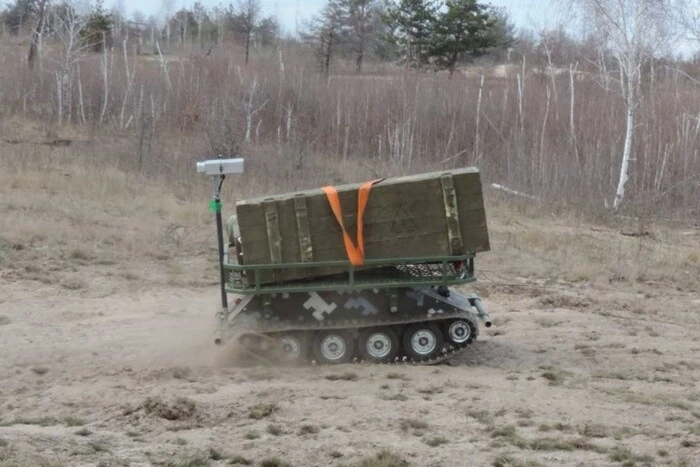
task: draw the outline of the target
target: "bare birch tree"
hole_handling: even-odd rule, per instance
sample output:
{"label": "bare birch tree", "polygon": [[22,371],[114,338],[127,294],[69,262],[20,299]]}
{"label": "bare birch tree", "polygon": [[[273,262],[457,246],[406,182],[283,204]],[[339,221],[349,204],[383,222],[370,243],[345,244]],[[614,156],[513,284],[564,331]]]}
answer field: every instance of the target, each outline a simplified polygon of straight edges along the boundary
{"label": "bare birch tree", "polygon": [[668,0],[570,0],[572,6],[580,8],[587,23],[593,27],[601,44],[613,58],[619,67],[619,91],[624,101],[626,109],[626,128],[618,182],[612,206],[612,210],[618,210],[625,196],[625,186],[629,178],[630,163],[634,161],[633,148],[636,123],[635,117],[642,98],[641,80],[643,67],[663,45],[668,39],[668,21],[669,7]]}
{"label": "bare birch tree", "polygon": [[[64,123],[64,120],[71,121],[73,77],[79,62],[91,44],[81,44],[81,37],[85,22],[69,7],[56,17],[57,29],[53,35],[60,46],[60,52],[58,56],[57,66],[54,72],[56,80],[56,106],[59,125]],[[82,97],[82,84],[78,81],[79,93]],[[81,98],[80,106],[81,116],[84,111]]]}

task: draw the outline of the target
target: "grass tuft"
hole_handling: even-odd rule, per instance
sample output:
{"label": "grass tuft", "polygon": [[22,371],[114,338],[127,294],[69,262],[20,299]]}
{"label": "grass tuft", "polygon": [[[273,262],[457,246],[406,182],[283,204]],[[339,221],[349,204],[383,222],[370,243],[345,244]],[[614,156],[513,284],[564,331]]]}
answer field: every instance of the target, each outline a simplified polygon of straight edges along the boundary
{"label": "grass tuft", "polygon": [[253,462],[244,457],[239,455],[234,455],[229,458],[228,464],[231,465],[251,465],[252,463]]}
{"label": "grass tuft", "polygon": [[626,447],[616,446],[611,451],[609,455],[610,460],[614,462],[619,462],[624,464],[622,465],[635,465],[643,463],[653,463],[654,458],[648,455],[638,455],[633,453],[630,449]]}
{"label": "grass tuft", "polygon": [[408,400],[408,398],[405,394],[401,393],[397,393],[392,395],[386,395],[382,394],[381,393],[379,397],[383,400],[390,401],[404,401]]}
{"label": "grass tuft", "polygon": [[251,440],[258,439],[260,436],[259,432],[255,430],[249,430],[245,433],[244,437],[249,440]]}
{"label": "grass tuft", "polygon": [[276,404],[272,403],[261,403],[253,406],[249,408],[248,417],[254,419],[259,420],[266,417],[280,409]]}
{"label": "grass tuft", "polygon": [[387,379],[396,380],[403,380],[405,381],[409,379],[404,375],[399,373],[395,373],[393,372],[388,374],[387,375]]}
{"label": "grass tuft", "polygon": [[72,416],[68,416],[64,418],[64,422],[65,422],[67,426],[72,427],[82,426],[86,424],[87,423],[83,420],[79,418]]}
{"label": "grass tuft", "polygon": [[489,412],[485,410],[468,410],[467,415],[481,423],[488,425],[492,423],[493,418]]}
{"label": "grass tuft", "polygon": [[277,458],[269,458],[262,460],[259,465],[261,467],[291,467],[291,464],[284,462]]}
{"label": "grass tuft", "polygon": [[281,426],[277,425],[271,425],[268,425],[266,429],[267,433],[272,434],[270,435],[278,436],[284,433],[284,432]]}
{"label": "grass tuft", "polygon": [[225,459],[226,457],[222,452],[215,448],[211,447],[209,449],[209,458],[214,461],[220,461]]}
{"label": "grass tuft", "polygon": [[400,423],[401,429],[404,431],[408,431],[412,429],[415,430],[427,430],[430,426],[424,421],[416,419],[403,419]]}
{"label": "grass tuft", "polygon": [[34,367],[31,369],[35,374],[40,375],[40,376],[45,374],[48,373],[49,369],[46,367],[40,366],[42,367]]}
{"label": "grass tuft", "polygon": [[168,467],[202,467],[209,466],[210,462],[209,455],[203,452],[196,452],[194,453],[182,454],[181,456],[173,460],[168,463]]}
{"label": "grass tuft", "polygon": [[315,434],[319,432],[321,430],[317,427],[318,426],[305,424],[300,427],[299,431],[299,435]]}
{"label": "grass tuft", "polygon": [[109,452],[109,449],[104,443],[92,442],[88,445],[96,452]]}
{"label": "grass tuft", "polygon": [[35,418],[25,418],[21,417],[6,423],[3,423],[4,426],[19,425],[36,425],[45,427],[58,425],[60,424],[59,420],[54,417],[48,416],[43,417]]}
{"label": "grass tuft", "polygon": [[357,465],[357,467],[405,467],[409,465],[408,462],[397,455],[387,450],[383,450],[375,456],[362,459]]}
{"label": "grass tuft", "polygon": [[563,380],[563,374],[552,371],[545,371],[541,373],[541,375],[544,379],[548,380],[551,386],[557,386],[562,384]]}
{"label": "grass tuft", "polygon": [[341,375],[335,374],[327,375],[325,378],[330,381],[336,381],[340,380],[345,381],[355,381],[358,379],[358,375],[356,373],[352,372],[346,372],[342,374],[339,374]]}
{"label": "grass tuft", "polygon": [[491,465],[494,467],[542,467],[543,465],[539,461],[533,460],[522,460],[506,454],[500,454],[494,458]]}
{"label": "grass tuft", "polygon": [[185,419],[193,416],[196,412],[196,406],[193,400],[183,397],[179,397],[172,402],[168,402],[164,401],[158,397],[148,397],[141,405],[146,414],[153,415],[172,421]]}
{"label": "grass tuft", "polygon": [[440,436],[437,436],[426,439],[424,439],[424,443],[432,447],[436,447],[445,444],[449,443],[449,441],[444,437]]}

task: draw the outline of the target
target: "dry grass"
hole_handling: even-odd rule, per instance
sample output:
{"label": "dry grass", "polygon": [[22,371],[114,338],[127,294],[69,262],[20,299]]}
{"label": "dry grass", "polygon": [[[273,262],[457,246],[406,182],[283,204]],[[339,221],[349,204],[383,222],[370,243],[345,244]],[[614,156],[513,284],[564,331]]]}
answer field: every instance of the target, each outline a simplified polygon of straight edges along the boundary
{"label": "dry grass", "polygon": [[[500,274],[522,277],[556,279],[572,282],[593,283],[600,286],[642,286],[647,283],[664,284],[690,291],[698,290],[697,278],[700,273],[700,263],[689,263],[685,260],[700,248],[700,235],[685,236],[676,229],[659,222],[652,225],[656,238],[634,238],[621,235],[618,232],[631,228],[626,220],[609,220],[610,227],[602,227],[594,221],[587,220],[571,211],[559,214],[555,222],[546,229],[541,229],[542,213],[532,209],[518,209],[487,196],[486,200],[489,216],[489,229],[495,241],[507,246],[494,249],[480,261],[482,271],[498,270]],[[583,298],[570,293],[564,294],[545,291],[539,302],[546,307],[582,310],[597,306],[589,297]],[[544,327],[554,327],[561,324],[555,319],[542,317],[537,322]],[[615,305],[607,307],[601,306],[600,313],[613,313]]]}
{"label": "dry grass", "polygon": [[182,454],[174,459],[168,463],[168,467],[205,467],[210,465],[210,460],[208,454],[203,452],[196,452],[194,453],[190,453]]}
{"label": "dry grass", "polygon": [[278,436],[284,433],[284,431],[282,427],[278,425],[268,425],[266,429],[267,433],[271,434],[274,436]]}
{"label": "dry grass", "polygon": [[253,406],[249,408],[248,414],[249,418],[259,420],[269,416],[273,413],[280,409],[276,404],[272,403],[261,403]]}
{"label": "dry grass", "polygon": [[492,415],[486,410],[474,410],[472,409],[467,411],[467,415],[472,418],[483,424],[488,425],[492,423],[493,419]]}
{"label": "dry grass", "polygon": [[147,414],[172,421],[188,419],[196,414],[197,410],[195,402],[185,397],[178,397],[172,400],[164,400],[159,397],[149,397],[141,404],[140,408]]}
{"label": "dry grass", "polygon": [[406,376],[407,375],[392,372],[387,374],[387,379],[394,380],[401,380],[406,381],[410,379]]}
{"label": "dry grass", "polygon": [[283,461],[278,458],[267,458],[260,461],[259,466],[262,467],[290,467],[292,466],[288,463]]}
{"label": "dry grass", "polygon": [[448,439],[442,436],[436,436],[428,438],[427,438],[422,441],[429,446],[433,447],[437,447],[443,444],[445,444],[450,443]]}
{"label": "dry grass", "polygon": [[258,431],[254,430],[249,430],[244,434],[244,438],[250,440],[252,440],[260,438],[260,434]]}
{"label": "dry grass", "polygon": [[541,467],[545,465],[536,460],[524,460],[519,457],[514,456],[506,454],[498,454],[493,460],[491,465],[494,467]]}
{"label": "dry grass", "polygon": [[[290,183],[305,183],[318,174],[308,168],[314,150],[326,155],[336,167],[348,161],[373,162],[376,171],[408,172],[432,166],[442,168],[478,162],[491,179],[544,198],[578,203],[601,210],[604,197],[610,201],[619,167],[620,139],[625,130],[624,103],[601,88],[592,75],[590,48],[580,45],[567,60],[579,63],[581,71],[574,90],[577,104],[573,110],[577,128],[572,135],[567,124],[571,91],[567,74],[548,80],[533,67],[544,58],[541,50],[523,49],[525,70],[516,63],[503,64],[466,71],[449,80],[442,74],[402,74],[398,68],[385,64],[389,72],[380,77],[357,76],[325,79],[315,72],[311,54],[291,45],[280,48],[281,55],[264,51],[243,70],[230,64],[238,61],[236,49],[227,45],[206,55],[190,50],[171,57],[179,63],[168,70],[168,81],[155,62],[139,57],[128,58],[131,70],[138,69],[129,94],[122,50],[116,46],[104,124],[94,108],[81,109],[78,90],[71,93],[71,124],[94,125],[131,141],[130,150],[119,153],[119,164],[135,172],[188,178],[193,154],[208,152],[235,153],[239,147],[270,147],[269,157],[253,159],[261,172],[285,164],[277,180],[304,179]],[[687,213],[696,208],[697,186],[683,174],[698,173],[698,143],[693,133],[694,116],[700,97],[696,85],[670,69],[661,70],[654,79],[653,98],[643,100],[637,116],[641,137],[636,140],[634,172],[627,185],[630,208],[644,213],[671,210]],[[19,115],[36,118],[31,122],[0,121],[14,146],[23,146],[25,132],[33,132],[36,143],[56,139],[56,108],[45,104],[55,100],[55,85],[41,85],[40,78],[23,67],[1,67],[0,80],[6,85],[0,101],[4,116]],[[81,62],[82,99],[98,107],[104,98],[99,58],[92,56]],[[246,122],[240,108],[254,81],[257,85],[252,106],[266,105],[252,120],[251,142],[243,144]],[[25,48],[8,46],[1,49],[2,59],[18,63]],[[58,63],[45,60],[45,73],[52,76]],[[262,182],[261,190],[269,190],[268,177],[244,185]],[[347,177],[345,167],[334,170],[333,177]],[[142,103],[152,103],[152,112],[140,112]],[[95,151],[95,157],[102,161],[112,156]],[[81,133],[73,129],[64,132],[75,139]],[[698,69],[686,63],[691,75]],[[482,72],[486,79],[482,90],[480,84]],[[170,82],[172,92],[162,93]],[[132,89],[143,89],[143,98]],[[14,135],[9,129],[25,130]],[[556,65],[568,68],[570,61]]]}
{"label": "dry grass", "polygon": [[[205,206],[209,195],[207,181],[199,178],[187,183],[142,178],[108,165],[95,168],[81,148],[71,152],[72,158],[54,157],[40,149],[35,155],[37,164],[21,163],[24,159],[13,157],[15,148],[5,155],[0,147],[0,213],[8,225],[0,234],[0,276],[12,280],[25,279],[60,285],[76,293],[94,293],[116,280],[136,286],[168,284],[190,287],[215,284],[217,280],[215,258],[211,253],[214,224]],[[654,239],[621,236],[618,231],[630,228],[622,219],[615,228],[601,228],[570,211],[556,213],[555,221],[547,220],[549,228],[541,229],[541,222],[548,213],[541,208],[519,207],[485,188],[489,228],[495,247],[479,261],[479,272],[483,274],[496,270],[502,275],[590,282],[603,286],[643,286],[646,282],[665,283],[688,290],[697,290],[700,263],[694,259],[700,246],[700,235],[686,236],[659,223],[650,225],[655,235]],[[611,313],[615,306],[598,305],[573,294],[546,293],[541,300],[550,307],[580,310],[593,308],[602,313]],[[258,194],[279,192],[291,188],[283,183],[271,183],[255,190]],[[545,327],[561,327],[561,320],[541,317],[538,322]],[[164,268],[152,261],[136,273],[133,264],[155,258]],[[237,181],[235,194],[254,192]],[[235,199],[233,191],[225,191],[224,208]],[[405,375],[392,371],[386,378],[405,380]],[[304,182],[303,188],[318,186],[322,179]],[[249,178],[258,179],[260,170],[253,165]],[[310,164],[325,160],[320,154],[308,158]],[[268,176],[283,179],[273,166]],[[343,379],[346,375],[328,375]],[[92,277],[89,285],[84,277]]]}
{"label": "dry grass", "polygon": [[340,380],[345,381],[355,381],[358,379],[358,375],[356,373],[352,372],[346,372],[342,374],[334,374],[328,375],[324,378],[330,381],[336,381]]}
{"label": "dry grass", "polygon": [[407,467],[409,463],[397,455],[389,451],[385,450],[374,456],[363,459],[357,464],[357,467]]}
{"label": "dry grass", "polygon": [[59,425],[60,421],[56,418],[51,416],[45,416],[36,418],[28,417],[19,417],[9,421],[3,423],[2,426],[23,425],[34,425],[46,427]]}
{"label": "dry grass", "polygon": [[229,458],[228,464],[231,465],[252,465],[252,461],[242,456],[238,455],[234,455]]}
{"label": "dry grass", "polygon": [[561,385],[564,379],[564,377],[562,373],[555,371],[548,370],[541,373],[541,376],[548,381],[549,381],[550,385]]}
{"label": "dry grass", "polygon": [[381,394],[379,395],[380,399],[388,401],[406,401],[410,398],[404,394],[399,392],[400,393],[390,394]]}
{"label": "dry grass", "polygon": [[64,418],[64,420],[65,424],[70,427],[82,426],[86,424],[86,423],[83,419],[73,416],[68,416]]}
{"label": "dry grass", "polygon": [[[6,222],[0,235],[0,278],[33,280],[48,284],[57,284],[70,291],[98,293],[101,286],[116,279],[133,282],[135,275],[127,270],[117,273],[119,265],[132,265],[157,252],[179,261],[206,251],[208,246],[205,240],[213,228],[213,223],[205,221],[206,209],[190,201],[178,201],[173,195],[173,190],[165,184],[132,178],[117,169],[84,165],[78,160],[65,162],[65,169],[37,166],[25,168],[4,160],[0,146],[0,214]],[[215,276],[215,270],[209,270],[210,258],[190,262],[188,274],[206,280]],[[147,274],[139,274],[139,284],[164,283],[171,279],[160,269],[150,266],[143,270]],[[181,225],[184,229],[179,238],[171,234],[172,225]]]}
{"label": "dry grass", "polygon": [[636,454],[628,448],[621,446],[615,446],[609,455],[610,461],[619,462],[628,465],[654,465],[654,460],[653,456]]}
{"label": "dry grass", "polygon": [[423,420],[411,418],[409,419],[402,419],[400,422],[400,427],[402,431],[407,432],[411,432],[415,436],[419,437],[424,435],[430,428],[429,424]]}
{"label": "dry grass", "polygon": [[320,430],[318,426],[307,424],[301,425],[298,431],[298,434],[301,435],[315,434],[319,432]]}

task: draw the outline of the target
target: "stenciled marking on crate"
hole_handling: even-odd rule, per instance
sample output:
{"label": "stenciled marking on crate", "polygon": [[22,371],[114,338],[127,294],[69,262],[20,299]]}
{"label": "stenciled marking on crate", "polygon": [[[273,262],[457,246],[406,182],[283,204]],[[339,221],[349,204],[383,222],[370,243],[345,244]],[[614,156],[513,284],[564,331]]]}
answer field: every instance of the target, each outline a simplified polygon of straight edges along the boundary
{"label": "stenciled marking on crate", "polygon": [[420,227],[415,216],[416,208],[412,205],[415,203],[410,203],[402,202],[395,211],[390,229],[391,232],[405,232],[418,231]]}

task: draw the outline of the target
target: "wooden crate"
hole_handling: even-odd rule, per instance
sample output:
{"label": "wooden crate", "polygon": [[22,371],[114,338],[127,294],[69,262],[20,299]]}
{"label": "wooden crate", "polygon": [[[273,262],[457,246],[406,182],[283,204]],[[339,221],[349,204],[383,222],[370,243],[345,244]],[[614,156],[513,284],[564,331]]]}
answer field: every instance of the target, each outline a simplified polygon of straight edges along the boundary
{"label": "wooden crate", "polygon": [[[366,259],[432,257],[447,256],[488,251],[490,247],[480,175],[475,167],[385,179],[373,185],[364,214],[364,250]],[[241,201],[237,203],[236,212],[244,264],[269,264],[348,260],[342,232],[330,206],[326,193],[321,188]],[[359,184],[335,186],[339,197],[345,228],[356,245],[356,234]],[[309,278],[338,273],[338,268],[323,268],[286,269],[282,268],[264,272],[262,279],[263,283]]]}

